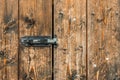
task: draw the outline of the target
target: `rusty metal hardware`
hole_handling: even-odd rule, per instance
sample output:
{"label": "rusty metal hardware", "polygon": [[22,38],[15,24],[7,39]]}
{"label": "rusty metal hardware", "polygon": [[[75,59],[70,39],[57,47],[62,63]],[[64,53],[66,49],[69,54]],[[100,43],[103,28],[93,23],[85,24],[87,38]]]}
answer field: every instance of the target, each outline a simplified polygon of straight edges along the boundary
{"label": "rusty metal hardware", "polygon": [[25,37],[21,37],[20,41],[22,45],[23,45],[27,47],[44,47],[52,45],[55,45],[56,47],[57,43],[57,39],[56,35],[53,39],[51,36],[23,36]]}

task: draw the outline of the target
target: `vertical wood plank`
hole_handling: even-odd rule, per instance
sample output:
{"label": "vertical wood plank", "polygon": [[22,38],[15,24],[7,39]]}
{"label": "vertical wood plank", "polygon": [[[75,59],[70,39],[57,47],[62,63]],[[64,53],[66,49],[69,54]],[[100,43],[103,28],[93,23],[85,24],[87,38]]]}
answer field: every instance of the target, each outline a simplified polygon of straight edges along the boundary
{"label": "vertical wood plank", "polygon": [[17,68],[18,64],[17,66],[18,62],[17,64],[18,56],[17,58],[18,52],[17,54],[18,50],[18,30],[17,32],[18,26],[18,0],[0,0],[0,29],[1,27],[0,32],[0,80],[17,80],[17,72],[18,72]]}
{"label": "vertical wood plank", "polygon": [[55,21],[54,19],[55,27],[55,34],[57,35],[58,39],[58,46],[59,47],[55,48],[54,55],[54,79],[57,80],[86,80],[86,0],[54,0],[54,5]]}
{"label": "vertical wood plank", "polygon": [[88,0],[88,34],[88,44],[89,62],[88,60],[89,68],[89,76],[88,80],[119,80],[120,78],[120,4],[119,0]]}
{"label": "vertical wood plank", "polygon": [[[52,0],[19,0],[20,6],[19,8],[20,12],[20,23],[19,27],[20,33],[20,37],[27,36],[51,36],[52,34],[52,4]],[[20,80],[51,80],[52,68],[52,58],[51,47],[25,47],[21,45],[20,48]]]}

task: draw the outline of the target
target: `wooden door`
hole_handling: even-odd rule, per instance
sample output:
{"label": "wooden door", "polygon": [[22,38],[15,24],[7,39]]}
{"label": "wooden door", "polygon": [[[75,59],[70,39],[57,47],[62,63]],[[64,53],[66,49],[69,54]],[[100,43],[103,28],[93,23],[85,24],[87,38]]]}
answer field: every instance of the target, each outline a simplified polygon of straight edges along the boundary
{"label": "wooden door", "polygon": [[0,80],[17,80],[18,78],[18,74],[17,76],[18,72],[18,0],[0,0]]}
{"label": "wooden door", "polygon": [[54,14],[55,12],[54,19],[54,33],[57,34],[58,42],[58,47],[54,49],[54,79],[57,80],[86,80],[86,0],[54,0]]}
{"label": "wooden door", "polygon": [[88,13],[87,11],[88,19],[88,39],[88,72],[88,80],[120,80],[120,13],[119,15],[120,9],[120,1],[118,0],[88,0]]}
{"label": "wooden door", "polygon": [[0,46],[1,44],[0,51],[0,80],[52,80],[52,47],[25,47],[20,44],[20,38],[24,36],[52,36],[52,0],[0,0],[0,28],[1,26],[0,33]]}
{"label": "wooden door", "polygon": [[[0,0],[0,39],[0,80],[120,80],[120,23],[120,13],[119,15],[120,9],[120,0]],[[58,43],[57,47],[52,45],[49,47],[26,47],[20,44],[20,38],[24,36],[49,36],[54,37],[55,34],[58,40],[57,43]]]}
{"label": "wooden door", "polygon": [[[52,36],[52,0],[19,0],[19,38],[25,36]],[[51,80],[52,74],[52,54],[51,47],[25,47],[20,45],[19,52],[19,79],[22,80]]]}

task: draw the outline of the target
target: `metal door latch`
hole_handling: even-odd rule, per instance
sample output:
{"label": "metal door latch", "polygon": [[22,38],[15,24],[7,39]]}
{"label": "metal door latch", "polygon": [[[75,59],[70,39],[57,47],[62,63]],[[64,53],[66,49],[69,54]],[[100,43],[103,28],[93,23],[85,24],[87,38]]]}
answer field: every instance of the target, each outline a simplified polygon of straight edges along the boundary
{"label": "metal door latch", "polygon": [[56,36],[53,38],[52,38],[49,36],[24,36],[26,37],[21,37],[21,41],[20,39],[22,45],[26,46],[27,47],[34,46],[32,47],[37,47],[38,46],[39,47],[44,46],[42,47],[46,46],[55,45],[56,47],[57,43],[57,37]]}

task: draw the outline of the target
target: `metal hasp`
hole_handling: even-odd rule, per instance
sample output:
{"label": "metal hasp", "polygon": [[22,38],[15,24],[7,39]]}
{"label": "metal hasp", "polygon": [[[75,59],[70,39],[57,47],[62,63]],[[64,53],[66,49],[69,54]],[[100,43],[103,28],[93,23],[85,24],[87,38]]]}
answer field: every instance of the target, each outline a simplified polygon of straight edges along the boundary
{"label": "metal hasp", "polygon": [[27,47],[33,47],[31,46],[36,47],[44,47],[52,45],[55,45],[56,47],[57,43],[57,37],[56,36],[53,38],[52,38],[49,36],[25,36],[20,38],[22,39],[20,40],[22,45],[26,46]]}

